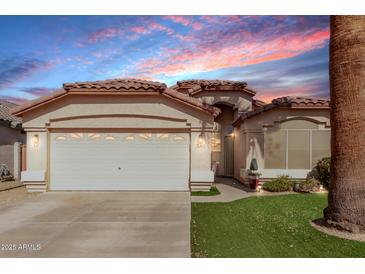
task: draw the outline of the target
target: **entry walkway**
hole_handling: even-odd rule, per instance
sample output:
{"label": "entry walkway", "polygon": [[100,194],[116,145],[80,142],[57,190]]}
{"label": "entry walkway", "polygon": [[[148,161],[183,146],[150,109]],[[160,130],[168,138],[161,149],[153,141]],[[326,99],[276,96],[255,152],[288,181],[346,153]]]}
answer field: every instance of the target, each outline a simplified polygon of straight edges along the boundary
{"label": "entry walkway", "polygon": [[252,191],[235,180],[233,178],[217,177],[213,185],[217,187],[221,194],[213,196],[191,196],[191,202],[231,202],[240,199],[255,196],[273,196],[280,195],[299,194],[295,192],[269,192],[262,190],[260,192]]}
{"label": "entry walkway", "polygon": [[251,196],[252,193],[246,191],[244,186],[233,179],[232,178],[228,178],[218,177],[213,185],[217,187],[221,194],[220,195],[212,196],[192,196],[191,199],[192,202],[229,202],[247,197]]}

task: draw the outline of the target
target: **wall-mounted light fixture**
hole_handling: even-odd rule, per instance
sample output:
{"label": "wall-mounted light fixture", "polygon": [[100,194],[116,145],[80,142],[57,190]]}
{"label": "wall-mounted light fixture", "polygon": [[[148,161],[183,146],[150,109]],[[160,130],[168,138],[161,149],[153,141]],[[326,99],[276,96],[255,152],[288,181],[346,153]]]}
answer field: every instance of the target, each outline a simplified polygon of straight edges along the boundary
{"label": "wall-mounted light fixture", "polygon": [[197,143],[197,147],[200,148],[204,147],[206,143],[204,138],[201,136],[199,136]]}
{"label": "wall-mounted light fixture", "polygon": [[34,148],[38,148],[39,146],[39,136],[38,134],[34,134],[31,141],[32,141],[32,144]]}

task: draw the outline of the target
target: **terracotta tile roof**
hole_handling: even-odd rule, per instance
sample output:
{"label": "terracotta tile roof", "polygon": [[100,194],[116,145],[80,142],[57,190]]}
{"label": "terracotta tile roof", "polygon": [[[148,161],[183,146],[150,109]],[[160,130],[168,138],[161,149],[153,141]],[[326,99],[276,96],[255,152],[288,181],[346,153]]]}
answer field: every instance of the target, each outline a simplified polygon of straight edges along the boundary
{"label": "terracotta tile roof", "polygon": [[203,103],[197,99],[168,88],[164,83],[143,80],[133,79],[113,79],[109,80],[90,82],[83,82],[67,83],[63,84],[63,89],[57,91],[51,94],[26,103],[11,110],[14,115],[20,115],[30,109],[49,102],[75,92],[79,93],[85,92],[85,96],[91,92],[132,92],[137,94],[141,92],[148,92],[160,94],[188,104],[207,112],[211,113],[213,116],[217,116],[221,111],[217,108]]}
{"label": "terracotta tile roof", "polygon": [[186,80],[178,81],[177,84],[179,87],[184,86],[194,86],[199,85],[202,87],[209,87],[226,86],[230,86],[243,88],[247,86],[247,83],[242,81],[221,80],[208,80],[198,79],[196,80],[192,79],[190,80]]}
{"label": "terracotta tile roof", "polygon": [[16,104],[3,100],[0,100],[0,120],[1,120],[6,122],[10,124],[8,125],[14,128],[21,124],[22,123],[22,119],[16,116],[12,115],[10,109],[11,109],[17,106]]}
{"label": "terracotta tile roof", "polygon": [[326,99],[311,98],[305,97],[299,97],[285,96],[287,97],[282,97],[272,100],[272,104],[274,104],[280,106],[301,107],[328,107],[329,109],[329,105],[330,101]]}
{"label": "terracotta tile roof", "polygon": [[242,81],[222,80],[212,80],[194,79],[192,80],[186,80],[178,81],[177,84],[171,87],[172,88],[179,91],[183,89],[188,89],[188,94],[191,96],[200,92],[205,91],[220,91],[237,90],[245,92],[253,96],[257,93],[247,87],[247,83]]}
{"label": "terracotta tile roof", "polygon": [[150,90],[155,91],[163,90],[167,88],[166,84],[158,82],[142,80],[138,79],[126,78],[128,79],[114,79],[98,81],[88,82],[83,82],[67,83],[63,84],[63,88],[67,91],[70,90],[88,90],[92,89],[101,90],[99,89],[108,90],[124,90],[128,91],[132,90],[141,91],[146,91]]}
{"label": "terracotta tile roof", "polygon": [[259,114],[270,110],[276,108],[293,108],[293,109],[297,108],[301,109],[305,108],[322,109],[330,109],[330,101],[327,99],[323,99],[304,97],[295,97],[287,96],[273,99],[271,103],[263,105],[261,108],[241,114],[233,123],[233,126],[237,126],[241,124],[245,120],[255,116]]}

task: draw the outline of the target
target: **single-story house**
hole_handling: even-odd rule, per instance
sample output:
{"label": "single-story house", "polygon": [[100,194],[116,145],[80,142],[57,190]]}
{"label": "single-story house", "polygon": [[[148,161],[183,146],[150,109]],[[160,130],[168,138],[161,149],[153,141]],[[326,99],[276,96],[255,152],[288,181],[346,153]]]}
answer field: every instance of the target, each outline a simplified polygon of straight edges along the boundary
{"label": "single-story house", "polygon": [[169,87],[162,83],[135,79],[115,79],[95,82],[80,82],[64,84],[62,89],[52,94],[27,103],[14,109],[13,114],[23,118],[23,127],[27,134],[27,170],[22,172],[22,179],[30,191],[61,190],[123,190],[146,191],[188,191],[192,189],[208,189],[216,176],[231,176],[243,182],[251,159],[256,158],[263,178],[267,179],[283,173],[299,178],[305,178],[306,174],[320,157],[329,155],[329,100],[287,97],[274,100],[270,105],[253,98],[256,92],[249,88],[244,81],[198,80],[179,81],[176,85]]}
{"label": "single-story house", "polygon": [[20,149],[21,144],[24,144],[26,140],[26,135],[22,127],[22,119],[12,114],[11,113],[11,109],[17,106],[17,105],[11,102],[1,99],[0,102],[0,166],[5,165],[9,170],[11,174],[15,179],[19,179],[20,175],[20,167],[21,163],[20,154],[21,153]]}

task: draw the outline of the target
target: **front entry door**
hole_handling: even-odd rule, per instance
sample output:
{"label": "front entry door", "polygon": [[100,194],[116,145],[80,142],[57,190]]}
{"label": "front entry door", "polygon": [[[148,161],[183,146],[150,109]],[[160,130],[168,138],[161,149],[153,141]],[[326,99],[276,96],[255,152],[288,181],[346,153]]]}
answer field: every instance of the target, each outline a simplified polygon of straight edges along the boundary
{"label": "front entry door", "polygon": [[234,174],[234,146],[233,137],[231,136],[225,136],[224,139],[224,145],[225,163],[225,170],[224,168],[225,174],[223,175],[228,176],[233,176]]}

